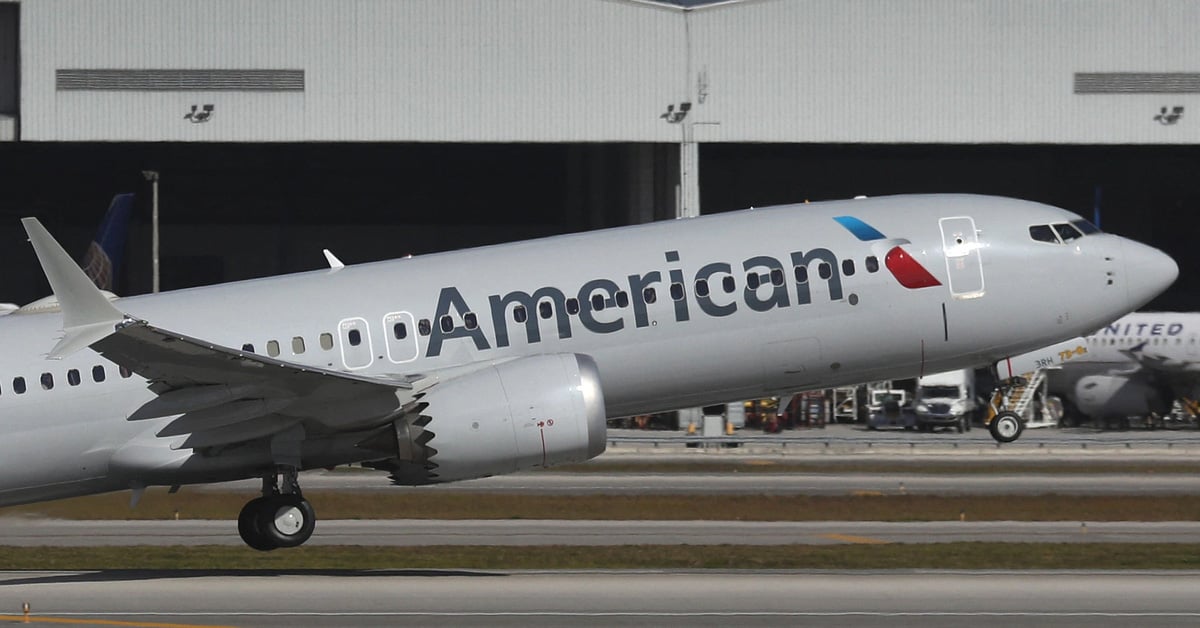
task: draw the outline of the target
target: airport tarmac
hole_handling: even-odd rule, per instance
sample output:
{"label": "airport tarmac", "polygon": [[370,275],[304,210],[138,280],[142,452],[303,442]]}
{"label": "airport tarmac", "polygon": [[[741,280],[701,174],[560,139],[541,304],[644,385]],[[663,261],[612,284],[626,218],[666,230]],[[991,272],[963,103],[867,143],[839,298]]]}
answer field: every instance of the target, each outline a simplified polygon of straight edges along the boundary
{"label": "airport tarmac", "polygon": [[[928,543],[967,542],[1083,543],[1194,543],[1200,541],[1200,521],[1162,522],[1056,522],[970,521],[898,522],[826,521],[812,522],[522,520],[395,520],[321,520],[307,545],[404,546],[457,545],[549,545],[604,546],[658,544],[669,545],[744,545]],[[79,521],[0,517],[0,546],[156,546],[243,545],[233,521],[182,520],[178,521]]]}
{"label": "airport tarmac", "polygon": [[[324,490],[410,492],[476,492],[573,495],[588,494],[693,494],[848,495],[858,493],[962,495],[1040,494],[1089,495],[1135,494],[1140,495],[1173,495],[1200,494],[1200,476],[1183,473],[932,473],[922,474],[903,471],[871,473],[747,473],[727,472],[635,473],[613,472],[581,473],[548,471],[513,474],[446,484],[415,487],[393,486],[385,473],[368,471],[319,471],[303,473],[300,482],[306,492]],[[189,487],[182,490],[232,490],[250,493],[261,490],[261,480],[244,481]]]}
{"label": "airport tarmac", "polygon": [[125,571],[73,572],[0,572],[0,622],[20,623],[22,603],[29,603],[34,624],[40,618],[70,621],[77,625],[146,626],[156,623],[183,626],[523,626],[791,626],[799,624],[834,626],[1008,627],[1015,624],[1064,627],[1180,626],[1200,623],[1200,572],[878,572],[644,571],[523,572],[445,571],[231,572]]}

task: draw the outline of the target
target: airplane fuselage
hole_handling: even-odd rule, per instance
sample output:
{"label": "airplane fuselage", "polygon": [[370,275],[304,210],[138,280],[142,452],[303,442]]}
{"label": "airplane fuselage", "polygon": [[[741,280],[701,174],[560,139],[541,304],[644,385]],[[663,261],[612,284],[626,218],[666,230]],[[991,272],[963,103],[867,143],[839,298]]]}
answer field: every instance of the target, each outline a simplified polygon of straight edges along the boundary
{"label": "airplane fuselage", "polygon": [[[1098,328],[1152,297],[1164,285],[1143,285],[1139,245],[1101,232],[1055,244],[1030,238],[1031,226],[1078,221],[1074,214],[1033,203],[976,196],[913,196],[799,205],[716,215],[119,299],[113,305],[133,317],[219,345],[296,364],[397,382],[431,372],[454,373],[535,354],[580,354],[592,357],[600,375],[607,415],[621,416],[976,366]],[[162,439],[155,436],[171,417],[132,422],[126,417],[156,396],[143,380],[87,348],[57,361],[44,359],[64,325],[60,313],[0,317],[0,430],[0,505],[145,485],[248,477],[272,461],[258,450],[153,453]],[[306,424],[314,455],[305,457],[305,467],[361,461],[365,455],[340,435]],[[196,473],[181,471],[180,456],[206,457]]]}

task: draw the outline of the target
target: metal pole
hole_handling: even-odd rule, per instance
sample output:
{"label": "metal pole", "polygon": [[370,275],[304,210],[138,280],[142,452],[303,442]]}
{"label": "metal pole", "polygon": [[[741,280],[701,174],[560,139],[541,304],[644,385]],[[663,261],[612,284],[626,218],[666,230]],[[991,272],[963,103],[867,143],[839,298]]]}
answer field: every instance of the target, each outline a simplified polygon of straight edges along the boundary
{"label": "metal pole", "polygon": [[158,194],[159,172],[152,170],[142,171],[143,176],[152,183],[152,292],[157,294],[160,290],[160,255]]}

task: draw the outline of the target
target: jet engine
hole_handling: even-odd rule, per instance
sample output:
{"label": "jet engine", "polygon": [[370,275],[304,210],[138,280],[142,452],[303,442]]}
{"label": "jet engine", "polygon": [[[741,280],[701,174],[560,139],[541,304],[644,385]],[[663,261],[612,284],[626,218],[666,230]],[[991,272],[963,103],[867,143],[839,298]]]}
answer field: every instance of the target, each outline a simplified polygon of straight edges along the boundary
{"label": "jet engine", "polygon": [[[606,447],[606,416],[597,368],[590,356],[574,354],[556,354],[525,357],[495,365],[441,382],[420,399],[416,410],[395,421],[387,432],[395,448],[395,457],[366,464],[390,471],[395,484],[418,485],[483,477],[558,464],[584,461],[602,453]],[[362,445],[377,447],[379,438]]]}
{"label": "jet engine", "polygon": [[1082,413],[1090,417],[1099,418],[1114,416],[1123,417],[1137,415],[1143,416],[1153,412],[1162,414],[1169,411],[1170,396],[1165,394],[1156,387],[1140,378],[1120,375],[1089,375],[1079,379],[1075,388],[1075,404]]}

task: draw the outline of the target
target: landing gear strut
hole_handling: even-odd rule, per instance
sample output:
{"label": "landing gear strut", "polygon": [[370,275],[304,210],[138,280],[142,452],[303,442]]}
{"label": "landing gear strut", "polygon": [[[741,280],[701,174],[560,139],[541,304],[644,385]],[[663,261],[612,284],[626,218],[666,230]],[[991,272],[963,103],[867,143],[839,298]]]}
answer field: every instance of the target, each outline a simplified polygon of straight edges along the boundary
{"label": "landing gear strut", "polygon": [[[297,470],[291,467],[283,467],[279,471],[266,474],[263,478],[263,496],[252,500],[243,507],[238,520],[239,533],[246,544],[255,550],[268,551],[283,547],[296,547],[307,541],[314,531],[316,519],[312,506],[302,495],[297,480]],[[280,475],[282,480],[282,491],[280,485]]]}

